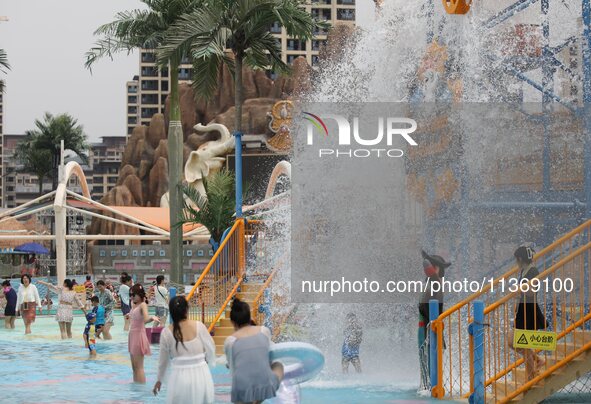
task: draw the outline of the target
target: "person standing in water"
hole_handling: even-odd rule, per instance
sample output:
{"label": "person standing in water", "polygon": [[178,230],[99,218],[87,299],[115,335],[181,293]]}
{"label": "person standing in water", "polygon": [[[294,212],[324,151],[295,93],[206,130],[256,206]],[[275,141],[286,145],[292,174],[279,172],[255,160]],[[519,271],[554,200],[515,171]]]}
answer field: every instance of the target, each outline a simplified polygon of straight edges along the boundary
{"label": "person standing in water", "polygon": [[151,354],[150,344],[146,335],[145,324],[155,321],[159,321],[158,317],[153,316],[149,316],[145,290],[141,284],[137,283],[131,287],[130,293],[133,305],[129,314],[127,315],[130,319],[130,328],[128,336],[128,348],[130,355],[133,373],[133,382],[145,384],[146,380],[144,368],[144,357]]}
{"label": "person standing in water", "polygon": [[124,331],[129,331],[129,319],[126,315],[130,312],[131,306],[130,298],[131,278],[129,275],[126,274],[121,276],[121,284],[119,290],[119,295],[121,303],[121,311],[125,319],[124,326]]}
{"label": "person standing in water", "polygon": [[47,282],[42,281],[38,281],[40,284],[45,285],[48,289],[48,295],[50,289],[56,292],[59,297],[59,303],[55,319],[58,323],[61,335],[61,339],[71,339],[72,337],[73,307],[75,303],[77,304],[76,292],[73,291],[72,281],[69,279],[65,279],[61,288]]}
{"label": "person standing in water", "polygon": [[160,318],[162,323],[158,326],[164,326],[166,322],[168,317],[169,297],[169,293],[165,286],[164,287],[165,277],[162,275],[158,275],[156,279],[156,284],[154,288],[154,294],[155,304],[154,302],[156,316]]}
{"label": "person standing in water", "polygon": [[230,316],[235,332],[225,340],[224,349],[228,365],[232,375],[231,403],[249,403],[258,404],[269,398],[275,397],[284,375],[283,365],[277,362],[270,365],[269,354],[271,343],[271,334],[269,328],[252,325],[250,306],[245,302],[235,299],[232,305]]}
{"label": "person standing in water", "polygon": [[362,328],[355,314],[353,313],[348,313],[345,321],[347,321],[344,332],[344,341],[342,347],[342,370],[344,374],[348,374],[349,362],[352,363],[357,373],[361,373],[361,365],[359,355],[359,350],[363,334]]}
{"label": "person standing in water", "polygon": [[99,297],[99,304],[104,307],[105,311],[105,323],[102,332],[103,338],[107,340],[113,339],[110,333],[110,329],[114,323],[113,313],[113,309],[115,305],[115,300],[110,290],[107,289],[104,280],[99,280],[96,285],[97,289],[95,292],[95,296]]}
{"label": "person standing in water", "polygon": [[4,295],[6,299],[6,304],[4,312],[5,318],[5,329],[14,329],[15,327],[16,312],[17,302],[17,295],[16,291],[12,288],[9,280],[5,280],[2,284]]}
{"label": "person standing in water", "polygon": [[21,275],[21,284],[17,293],[17,308],[22,316],[25,327],[25,334],[31,334],[31,324],[36,320],[36,308],[41,306],[41,300],[36,286],[31,283],[31,276],[27,274]]}
{"label": "person standing in water", "polygon": [[[514,326],[514,330],[545,330],[547,326],[545,318],[537,302],[536,293],[529,288],[527,292],[523,292],[519,294],[515,309]],[[520,271],[518,282],[520,286],[530,281],[538,276],[539,272],[533,261],[535,252],[531,247],[523,245],[515,249],[514,256]],[[544,360],[539,357],[533,349],[515,349],[513,345],[514,337],[514,331],[511,331],[508,336],[509,346],[524,357],[527,381],[533,379],[544,364]]]}
{"label": "person standing in water", "polygon": [[423,265],[423,269],[426,276],[424,291],[420,299],[419,306],[419,327],[422,328],[423,336],[423,341],[426,336],[428,331],[427,326],[429,322],[429,301],[433,299],[437,300],[439,303],[439,314],[443,313],[444,301],[444,295],[439,284],[437,288],[433,287],[436,282],[440,284],[445,275],[445,271],[451,264],[438,255],[430,255],[423,250],[422,249]]}
{"label": "person standing in water", "polygon": [[210,369],[215,366],[215,345],[212,337],[203,323],[187,319],[189,304],[183,296],[176,296],[170,302],[169,307],[172,323],[169,327],[163,329],[160,339],[160,346],[158,378],[153,390],[155,396],[160,390],[169,361],[172,365],[172,371],[168,379],[167,404],[181,403],[186,404],[209,404],[214,402],[214,385]]}

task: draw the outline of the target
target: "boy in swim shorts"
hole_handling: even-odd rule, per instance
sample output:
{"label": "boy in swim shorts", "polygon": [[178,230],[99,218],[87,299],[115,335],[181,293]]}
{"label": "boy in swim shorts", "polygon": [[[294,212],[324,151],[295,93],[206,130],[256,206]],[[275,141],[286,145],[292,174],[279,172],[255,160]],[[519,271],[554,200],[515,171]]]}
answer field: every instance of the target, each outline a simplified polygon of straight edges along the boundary
{"label": "boy in swim shorts", "polygon": [[87,323],[83,332],[83,336],[85,343],[86,348],[88,348],[90,352],[90,357],[96,357],[96,349],[95,328],[96,314],[92,312],[86,314]]}
{"label": "boy in swim shorts", "polygon": [[96,333],[96,337],[99,338],[105,323],[105,308],[99,304],[99,299],[96,295],[91,298],[92,312],[96,315],[95,327]]}
{"label": "boy in swim shorts", "polygon": [[357,373],[361,373],[361,365],[359,357],[359,348],[362,341],[362,336],[363,334],[361,326],[358,321],[356,315],[353,313],[348,313],[347,317],[347,321],[344,332],[344,340],[342,348],[342,370],[344,374],[348,373],[349,363],[350,361],[352,363]]}

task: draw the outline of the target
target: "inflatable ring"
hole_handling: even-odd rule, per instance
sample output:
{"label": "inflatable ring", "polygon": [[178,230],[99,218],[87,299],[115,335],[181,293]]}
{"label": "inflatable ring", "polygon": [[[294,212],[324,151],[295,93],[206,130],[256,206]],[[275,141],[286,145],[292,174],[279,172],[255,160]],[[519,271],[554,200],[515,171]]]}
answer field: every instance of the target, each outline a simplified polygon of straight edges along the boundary
{"label": "inflatable ring", "polygon": [[470,9],[471,4],[473,0],[442,0],[444,8],[448,14],[466,14]]}
{"label": "inflatable ring", "polygon": [[320,350],[311,344],[300,342],[286,342],[274,344],[271,348],[270,353],[270,361],[283,363],[284,369],[284,380],[292,384],[299,384],[314,378],[323,368],[325,361],[324,356]]}

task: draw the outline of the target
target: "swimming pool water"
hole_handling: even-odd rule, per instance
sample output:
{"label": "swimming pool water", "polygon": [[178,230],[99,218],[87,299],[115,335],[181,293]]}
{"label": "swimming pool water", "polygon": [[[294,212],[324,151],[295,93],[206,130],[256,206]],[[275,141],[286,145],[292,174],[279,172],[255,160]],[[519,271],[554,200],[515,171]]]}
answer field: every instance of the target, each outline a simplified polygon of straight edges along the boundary
{"label": "swimming pool water", "polygon": [[[165,403],[166,382],[159,397],[154,397],[151,392],[157,371],[158,345],[152,345],[152,356],[145,358],[147,385],[138,385],[133,383],[127,348],[127,335],[123,331],[123,318],[116,316],[112,342],[99,340],[97,344],[97,359],[90,359],[81,337],[85,322],[82,317],[76,317],[73,324],[73,340],[60,340],[58,326],[52,317],[38,317],[31,336],[25,336],[22,321],[17,318],[17,328],[13,330],[0,329],[0,401],[8,403],[99,403],[103,404],[128,403]],[[321,378],[301,386],[301,403],[323,404],[328,403],[350,404],[367,403],[423,403],[432,401],[427,398],[419,398],[413,389],[391,385],[374,385],[359,381],[354,374],[345,377]],[[213,371],[216,393],[216,403],[229,403],[230,377],[226,368],[219,364]]]}

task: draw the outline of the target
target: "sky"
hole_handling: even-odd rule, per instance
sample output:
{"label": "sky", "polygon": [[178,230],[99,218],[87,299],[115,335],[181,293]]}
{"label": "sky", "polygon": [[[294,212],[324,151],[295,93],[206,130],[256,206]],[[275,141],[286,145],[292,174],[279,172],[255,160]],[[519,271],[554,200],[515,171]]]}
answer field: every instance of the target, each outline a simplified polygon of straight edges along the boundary
{"label": "sky", "polygon": [[[111,60],[107,58],[97,62],[91,74],[84,66],[84,54],[96,42],[92,32],[100,25],[113,20],[114,15],[120,11],[140,8],[143,4],[138,0],[0,0],[0,16],[6,16],[9,21],[0,21],[0,47],[6,50],[11,67],[7,75],[1,75],[6,83],[3,106],[3,133],[8,134],[19,134],[34,128],[34,119],[40,119],[45,112],[57,114],[66,112],[77,118],[92,142],[100,141],[100,136],[126,136],[126,83],[139,71],[139,58],[137,52],[130,55],[123,53]],[[373,0],[357,0],[357,22],[361,26],[371,23],[374,13]]]}

